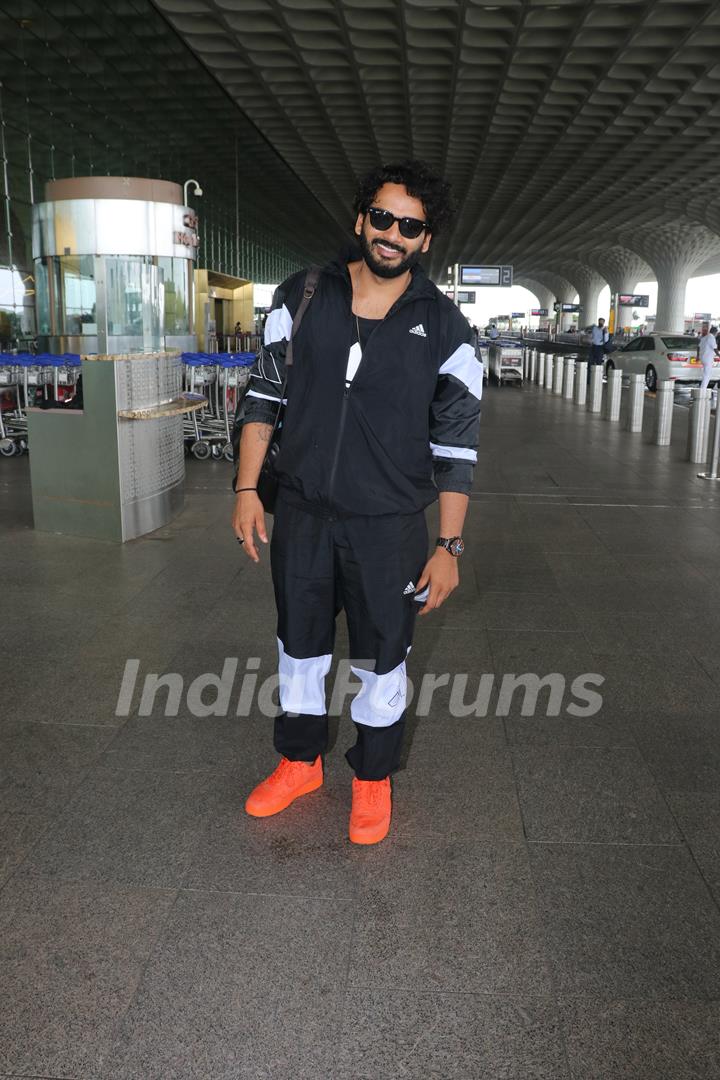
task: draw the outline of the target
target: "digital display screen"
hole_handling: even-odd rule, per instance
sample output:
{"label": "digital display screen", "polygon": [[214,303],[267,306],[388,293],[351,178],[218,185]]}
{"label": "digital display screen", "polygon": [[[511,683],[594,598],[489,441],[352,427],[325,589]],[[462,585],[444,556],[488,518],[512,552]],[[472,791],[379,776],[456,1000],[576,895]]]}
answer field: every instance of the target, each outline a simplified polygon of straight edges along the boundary
{"label": "digital display screen", "polygon": [[460,283],[464,285],[480,285],[499,286],[500,282],[501,268],[498,266],[462,266],[460,269]]}
{"label": "digital display screen", "polygon": [[649,295],[641,294],[618,294],[618,302],[620,306],[649,307]]}

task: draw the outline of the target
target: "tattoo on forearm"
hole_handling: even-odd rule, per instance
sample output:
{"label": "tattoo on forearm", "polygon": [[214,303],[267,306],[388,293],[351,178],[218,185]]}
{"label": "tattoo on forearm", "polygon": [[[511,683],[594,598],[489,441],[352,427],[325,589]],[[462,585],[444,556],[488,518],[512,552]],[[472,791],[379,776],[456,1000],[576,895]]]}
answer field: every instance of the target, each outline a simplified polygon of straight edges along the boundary
{"label": "tattoo on forearm", "polygon": [[266,444],[270,442],[272,435],[272,427],[268,425],[258,425],[257,430],[257,439],[261,442]]}

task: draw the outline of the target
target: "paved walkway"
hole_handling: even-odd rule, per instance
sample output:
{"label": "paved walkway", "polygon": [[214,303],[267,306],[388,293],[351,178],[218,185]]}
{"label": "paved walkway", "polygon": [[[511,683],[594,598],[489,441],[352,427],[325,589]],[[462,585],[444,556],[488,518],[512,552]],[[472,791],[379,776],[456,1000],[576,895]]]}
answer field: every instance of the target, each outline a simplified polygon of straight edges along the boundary
{"label": "paved walkway", "polygon": [[[642,1080],[720,1076],[720,663],[720,499],[683,460],[682,430],[672,448],[659,449],[534,388],[505,388],[486,393],[479,469],[467,527],[462,592],[418,629],[411,674],[467,674],[467,684],[439,687],[426,717],[412,718],[406,769],[396,777],[394,832],[379,849],[354,849],[345,841],[351,778],[341,754],[352,736],[346,708],[336,725],[325,788],[274,820],[252,822],[241,813],[244,793],[273,764],[269,719],[233,714],[248,656],[260,658],[260,682],[274,671],[274,629],[267,557],[259,571],[245,564],[228,528],[227,465],[189,462],[187,510],[172,526],[122,548],[31,531],[26,460],[0,460],[0,553],[3,569],[3,718],[0,734],[0,1076],[90,1080],[381,1080]],[[533,716],[522,716],[520,694],[499,717],[497,685],[505,673],[564,676],[560,715],[547,716],[546,694]],[[240,659],[229,715],[202,717],[187,690],[196,674],[221,671],[225,656]],[[151,672],[180,674],[185,682],[175,717],[140,705],[140,685]],[[572,680],[589,673],[604,677],[600,712],[573,716]],[[115,714],[126,659],[140,661],[128,717]],[[481,673],[496,678],[483,715],[472,715]]]}

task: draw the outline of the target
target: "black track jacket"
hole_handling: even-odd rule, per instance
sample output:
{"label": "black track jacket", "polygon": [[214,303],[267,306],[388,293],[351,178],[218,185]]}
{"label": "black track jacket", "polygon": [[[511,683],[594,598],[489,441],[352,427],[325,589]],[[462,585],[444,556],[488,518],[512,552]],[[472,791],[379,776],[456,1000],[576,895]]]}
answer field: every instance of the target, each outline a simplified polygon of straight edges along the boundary
{"label": "black track jacket", "polygon": [[[469,493],[476,456],[483,371],[471,344],[471,327],[456,306],[433,285],[419,266],[413,267],[411,284],[370,336],[352,380],[348,383],[350,352],[356,339],[351,282],[345,261],[325,266],[294,341],[294,360],[289,372],[280,454],[276,467],[286,499],[322,514],[359,515],[410,514],[423,509],[437,498],[437,489]],[[240,422],[274,423],[285,373],[284,356],[295,313],[302,299],[305,271],[292,275],[277,289],[265,327],[264,344],[251,371],[250,384],[239,417]]]}

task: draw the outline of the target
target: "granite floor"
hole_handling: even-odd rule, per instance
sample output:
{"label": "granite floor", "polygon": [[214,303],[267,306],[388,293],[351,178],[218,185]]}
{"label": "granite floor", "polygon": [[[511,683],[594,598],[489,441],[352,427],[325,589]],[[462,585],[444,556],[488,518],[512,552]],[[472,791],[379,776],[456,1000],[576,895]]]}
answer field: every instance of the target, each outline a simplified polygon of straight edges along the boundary
{"label": "granite floor", "polygon": [[[0,783],[0,1077],[75,1080],[684,1080],[720,1077],[720,582],[720,495],[684,461],[686,413],[677,409],[674,445],[662,449],[542,391],[507,387],[486,392],[479,467],[467,525],[461,589],[444,609],[420,624],[409,668],[416,683],[403,771],[396,776],[393,833],[379,848],[353,849],[346,839],[351,777],[341,754],[352,738],[347,705],[334,723],[325,787],[276,818],[258,822],[243,815],[243,795],[274,764],[270,720],[261,715],[247,670],[263,685],[274,669],[274,625],[267,556],[258,570],[245,562],[229,530],[228,465],[189,461],[186,510],[170,527],[122,547],[32,531],[27,460],[0,460],[0,543],[3,605]],[[552,677],[535,701],[501,679],[525,673]],[[195,677],[222,671],[225,660],[230,701]],[[152,674],[174,674],[169,690],[140,692]],[[136,681],[122,682],[128,659],[137,661]],[[452,676],[428,694],[426,675]]]}

